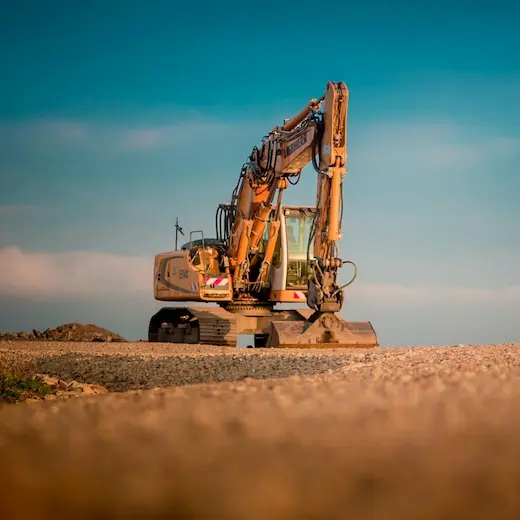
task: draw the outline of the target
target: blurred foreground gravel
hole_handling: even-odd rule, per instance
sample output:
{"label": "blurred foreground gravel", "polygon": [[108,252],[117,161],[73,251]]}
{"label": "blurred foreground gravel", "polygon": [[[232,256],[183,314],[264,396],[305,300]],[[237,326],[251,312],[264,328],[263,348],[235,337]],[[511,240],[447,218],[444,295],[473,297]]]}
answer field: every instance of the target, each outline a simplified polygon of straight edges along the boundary
{"label": "blurred foreground gravel", "polygon": [[520,344],[470,347],[305,351],[265,350],[159,346],[147,344],[17,344],[0,342],[0,361],[19,367],[36,367],[39,372],[107,386],[111,390],[138,390],[72,399],[0,406],[0,518],[96,518],[357,519],[515,519],[520,518]]}

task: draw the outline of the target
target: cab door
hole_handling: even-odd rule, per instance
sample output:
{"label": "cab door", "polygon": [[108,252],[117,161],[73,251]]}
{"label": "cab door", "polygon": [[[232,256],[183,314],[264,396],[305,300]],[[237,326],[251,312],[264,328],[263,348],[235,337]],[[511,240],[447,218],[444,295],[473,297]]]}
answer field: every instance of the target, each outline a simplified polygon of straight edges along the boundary
{"label": "cab door", "polygon": [[310,235],[315,213],[314,208],[283,208],[280,214],[281,224],[278,243],[273,261],[271,284],[271,300],[280,301],[305,301],[309,273],[308,258],[313,258],[313,243],[309,244]]}

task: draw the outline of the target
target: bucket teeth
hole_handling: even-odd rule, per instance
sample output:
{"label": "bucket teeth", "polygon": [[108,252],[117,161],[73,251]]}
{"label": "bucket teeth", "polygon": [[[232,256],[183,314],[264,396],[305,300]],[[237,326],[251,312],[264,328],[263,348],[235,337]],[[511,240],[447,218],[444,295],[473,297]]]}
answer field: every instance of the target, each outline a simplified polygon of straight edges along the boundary
{"label": "bucket teeth", "polygon": [[305,321],[292,321],[288,322],[274,321],[271,325],[271,332],[267,346],[277,348],[373,348],[378,346],[377,336],[370,322],[347,322],[336,314],[316,312]]}

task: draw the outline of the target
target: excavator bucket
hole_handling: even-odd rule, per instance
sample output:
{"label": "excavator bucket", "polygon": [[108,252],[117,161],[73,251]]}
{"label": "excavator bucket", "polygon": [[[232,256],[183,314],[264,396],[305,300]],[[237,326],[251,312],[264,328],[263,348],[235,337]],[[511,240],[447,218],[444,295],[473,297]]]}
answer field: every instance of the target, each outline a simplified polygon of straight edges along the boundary
{"label": "excavator bucket", "polygon": [[377,336],[371,322],[347,322],[336,314],[315,312],[307,320],[295,321],[272,321],[271,326],[271,332],[266,346],[274,348],[373,348],[378,346]]}

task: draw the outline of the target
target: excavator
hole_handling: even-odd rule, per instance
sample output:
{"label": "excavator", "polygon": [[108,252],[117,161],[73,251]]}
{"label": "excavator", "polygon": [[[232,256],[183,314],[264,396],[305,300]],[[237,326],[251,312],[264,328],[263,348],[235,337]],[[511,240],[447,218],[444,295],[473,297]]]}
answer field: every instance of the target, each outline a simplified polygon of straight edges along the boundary
{"label": "excavator", "polygon": [[[338,314],[342,308],[345,288],[357,277],[357,268],[353,261],[339,259],[338,243],[340,239],[343,213],[343,183],[347,170],[347,119],[349,91],[344,82],[328,82],[323,97],[309,101],[305,108],[294,117],[275,127],[263,139],[260,147],[255,146],[241,171],[229,203],[219,204],[216,211],[215,238],[206,238],[201,230],[191,231],[188,243],[173,251],[157,254],[154,259],[154,299],[171,303],[154,314],[149,321],[148,339],[152,342],[218,345],[236,347],[239,334],[253,337],[253,348],[370,348],[379,346],[377,336],[370,322],[347,322]],[[316,206],[283,205],[284,192],[299,181],[303,169],[311,162],[317,174]],[[341,286],[339,272],[344,264],[350,264],[354,271],[352,279]],[[174,306],[173,302],[205,302],[199,306]],[[303,308],[275,308],[278,304],[304,304]]]}

